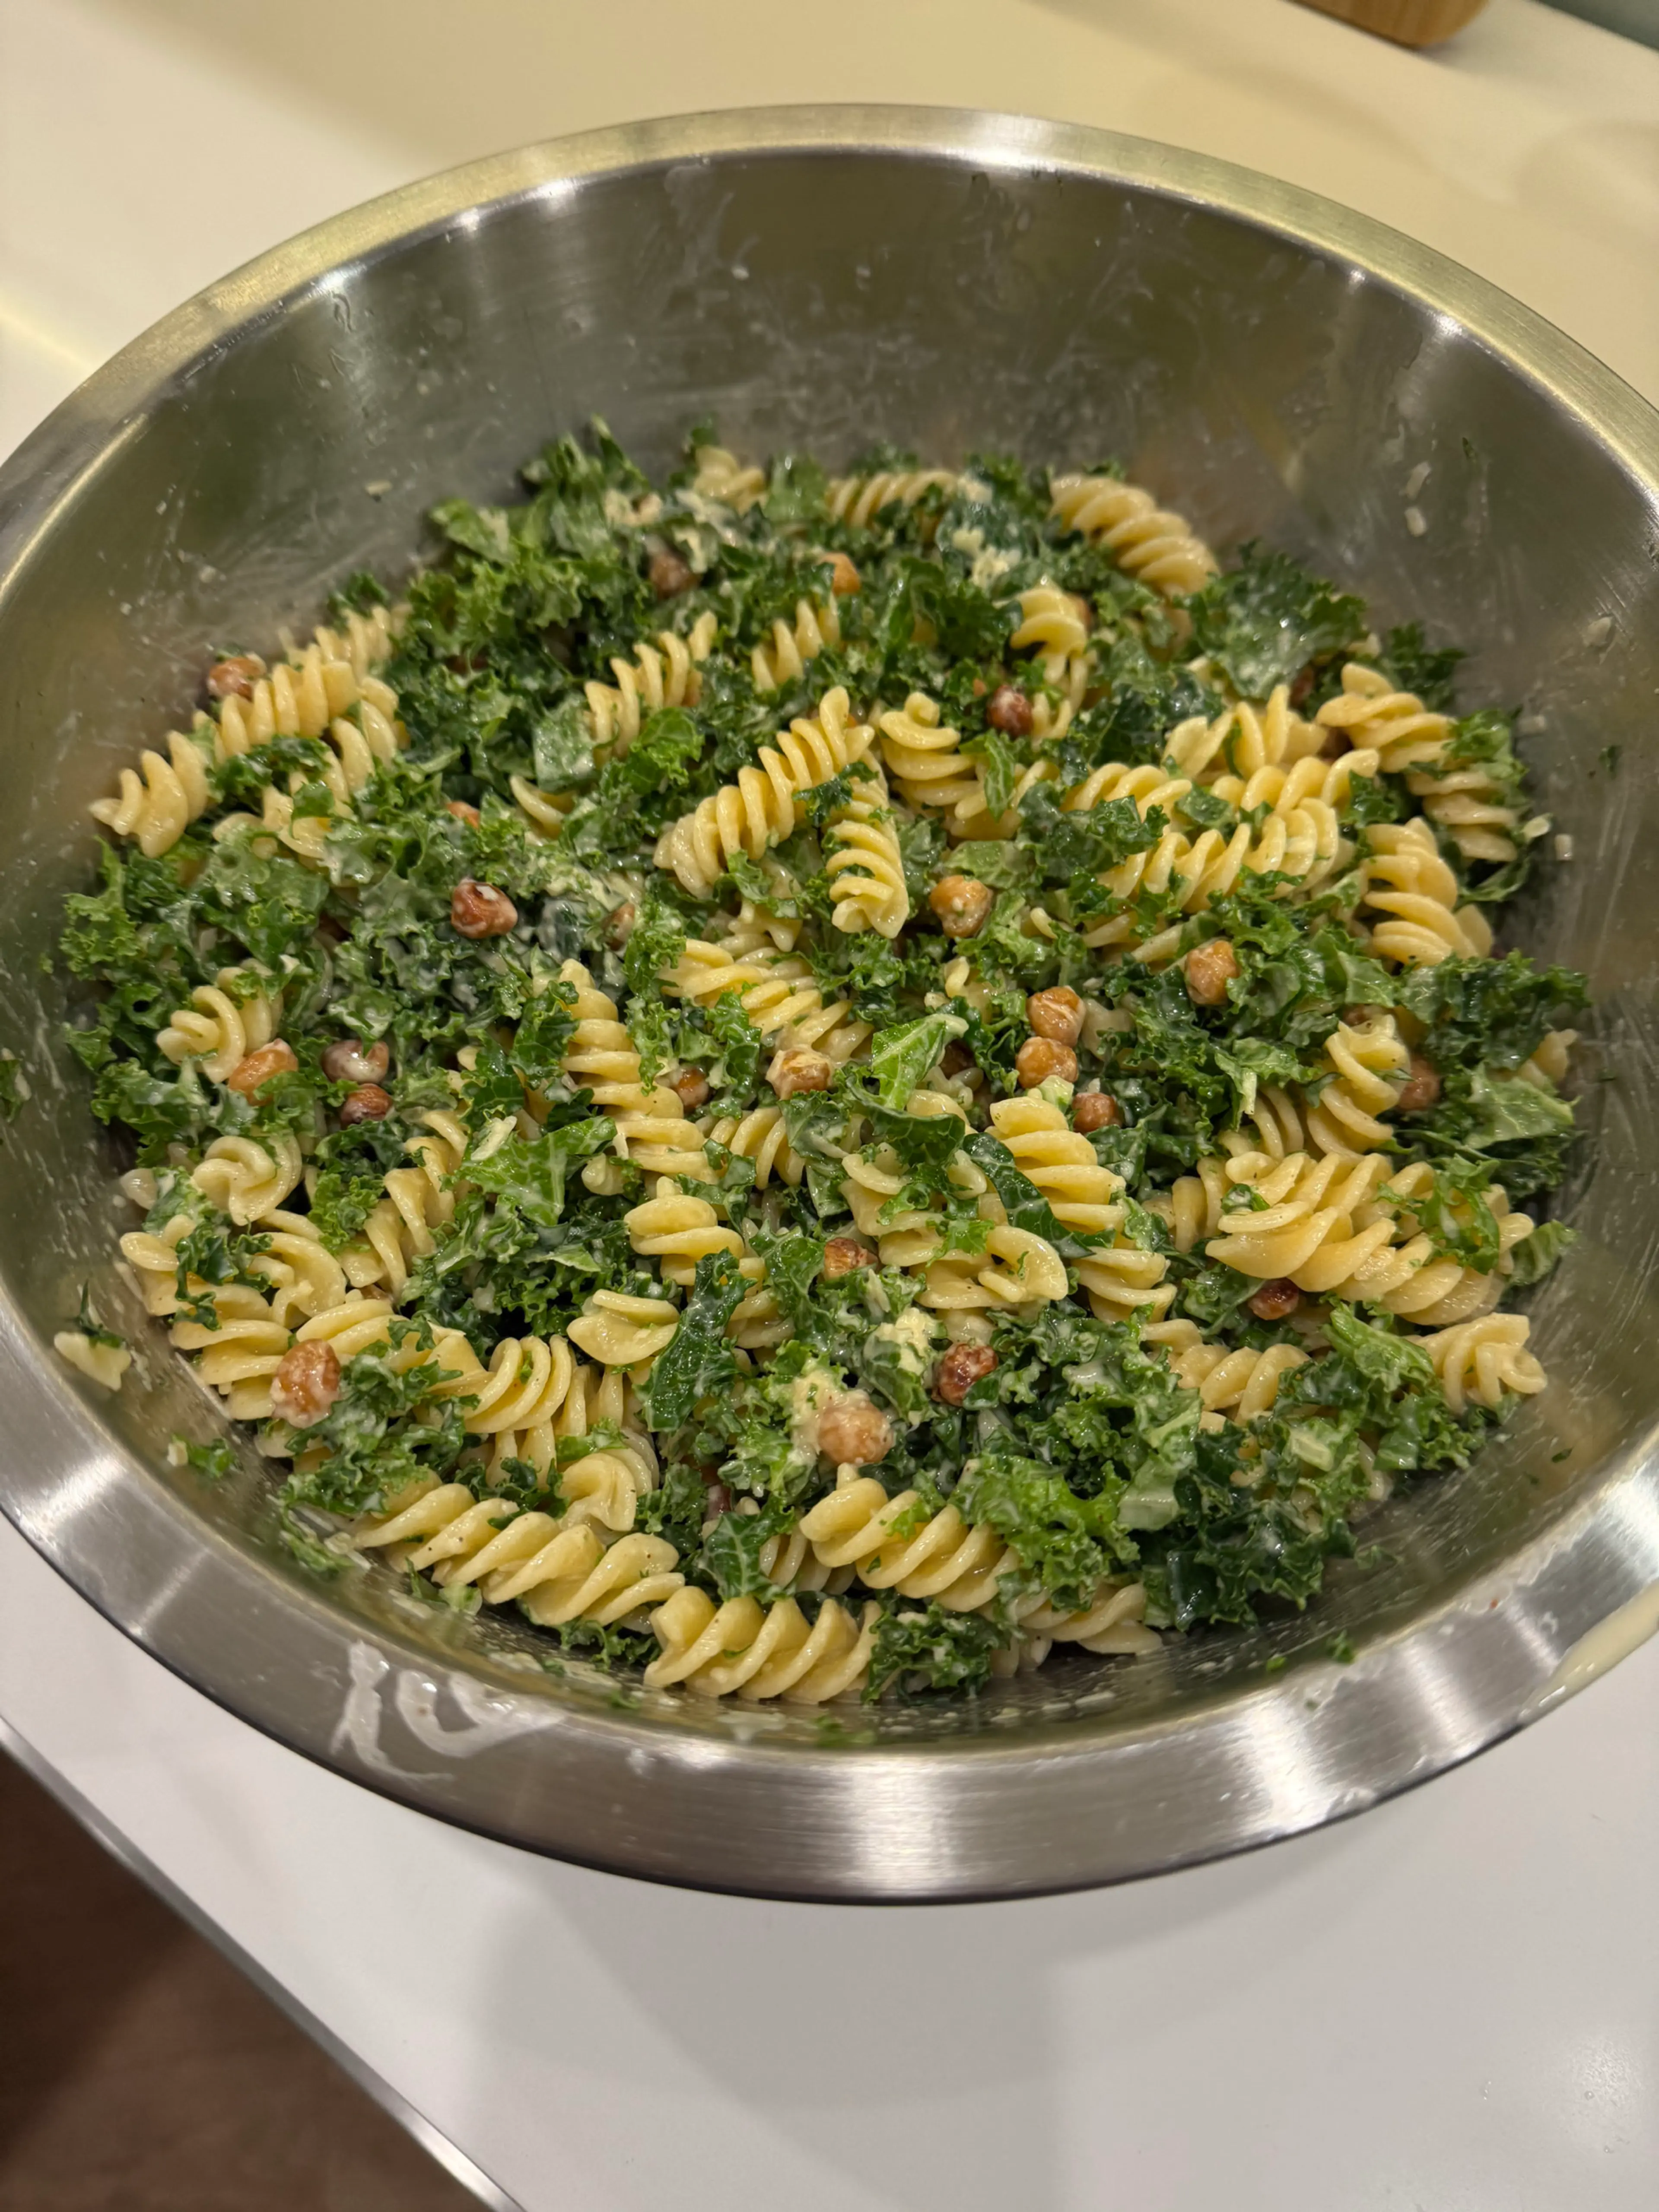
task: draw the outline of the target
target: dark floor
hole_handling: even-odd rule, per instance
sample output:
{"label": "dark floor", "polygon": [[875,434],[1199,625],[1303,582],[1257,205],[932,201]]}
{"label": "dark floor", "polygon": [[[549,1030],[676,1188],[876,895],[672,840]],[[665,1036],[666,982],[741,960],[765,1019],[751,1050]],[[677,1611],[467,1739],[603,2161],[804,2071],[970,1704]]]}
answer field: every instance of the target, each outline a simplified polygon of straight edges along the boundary
{"label": "dark floor", "polygon": [[476,2212],[476,2203],[234,1967],[91,1840],[21,1769],[0,1754],[0,2212]]}

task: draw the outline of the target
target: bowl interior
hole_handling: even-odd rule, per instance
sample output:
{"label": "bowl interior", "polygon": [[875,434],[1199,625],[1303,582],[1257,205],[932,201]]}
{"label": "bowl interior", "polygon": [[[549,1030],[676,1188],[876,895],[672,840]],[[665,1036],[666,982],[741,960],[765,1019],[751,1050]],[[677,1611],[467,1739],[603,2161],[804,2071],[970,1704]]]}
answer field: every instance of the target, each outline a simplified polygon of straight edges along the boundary
{"label": "bowl interior", "polygon": [[[22,1061],[32,1097],[0,1148],[0,1270],[16,1431],[80,1485],[8,1491],[35,1537],[69,1560],[131,1489],[156,1502],[143,1538],[76,1578],[160,1649],[210,1551],[255,1576],[264,1616],[345,1621],[363,1648],[705,1746],[821,1753],[828,1741],[997,1747],[1123,1743],[1285,1695],[1261,1669],[1274,1652],[1312,1666],[1335,1632],[1380,1650],[1538,1558],[1557,1528],[1632,1479],[1659,1408],[1650,1261],[1659,1218],[1646,1134],[1654,1098],[1653,926],[1651,707],[1659,690],[1659,538],[1642,474],[1551,378],[1358,258],[1192,192],[1085,162],[925,143],[839,145],[642,151],[621,165],[541,159],[486,206],[337,226],[326,276],[311,258],[227,285],[67,407],[11,470],[13,559],[0,600],[0,719],[11,799],[0,817],[0,1042]],[[216,1489],[167,1468],[167,1438],[212,1434],[216,1421],[112,1262],[118,1151],[91,1122],[83,1079],[58,1042],[65,980],[47,966],[64,893],[88,881],[98,842],[86,805],[194,705],[207,645],[261,647],[315,621],[329,588],[355,568],[406,568],[435,499],[504,495],[521,459],[597,411],[649,467],[666,467],[699,417],[747,457],[805,447],[832,464],[883,438],[945,463],[987,447],[1075,467],[1112,455],[1224,549],[1260,535],[1367,595],[1380,624],[1413,617],[1470,650],[1463,696],[1520,706],[1540,803],[1572,848],[1505,922],[1501,942],[1589,969],[1599,1007],[1583,1079],[1591,1137],[1567,1194],[1581,1239],[1535,1300],[1534,1339],[1553,1379],[1469,1472],[1401,1497],[1367,1527],[1387,1561],[1364,1575],[1339,1568],[1316,1616],[1188,1642],[1143,1665],[1077,1658],[969,1705],[926,1711],[741,1715],[624,1696],[579,1665],[545,1674],[531,1632],[422,1607],[377,1572],[316,1589],[276,1544],[257,1461]],[[1459,1716],[1395,1684],[1376,1763],[1382,1787],[1477,1747],[1515,1715]],[[119,1400],[82,1402],[48,1349],[85,1284],[143,1356]],[[265,1667],[243,1624],[225,1620],[210,1689]]]}

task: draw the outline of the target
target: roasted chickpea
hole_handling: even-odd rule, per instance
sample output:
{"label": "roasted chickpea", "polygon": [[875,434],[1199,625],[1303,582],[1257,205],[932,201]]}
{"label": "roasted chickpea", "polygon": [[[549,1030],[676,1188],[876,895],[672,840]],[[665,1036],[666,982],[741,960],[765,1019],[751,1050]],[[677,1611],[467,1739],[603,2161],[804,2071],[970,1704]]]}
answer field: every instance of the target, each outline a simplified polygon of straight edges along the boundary
{"label": "roasted chickpea", "polygon": [[1074,1084],[1079,1072],[1078,1056],[1071,1047],[1045,1037],[1030,1036],[1018,1050],[1015,1063],[1018,1078],[1023,1088],[1031,1090],[1053,1079]]}
{"label": "roasted chickpea", "polygon": [[1073,1127],[1079,1133],[1088,1134],[1098,1129],[1119,1125],[1122,1120],[1121,1111],[1115,1097],[1103,1091],[1085,1092],[1074,1099],[1073,1106]]}
{"label": "roasted chickpea", "polygon": [[1441,1095],[1441,1080],[1433,1065],[1421,1054],[1412,1053],[1408,1078],[1396,1102],[1395,1110],[1401,1113],[1420,1112],[1435,1104]]}
{"label": "roasted chickpea", "polygon": [[283,1356],[270,1377],[270,1399],[273,1413],[293,1427],[301,1429],[314,1425],[325,1417],[339,1395],[342,1377],[339,1360],[332,1346],[327,1342],[310,1341],[295,1344]]}
{"label": "roasted chickpea", "polygon": [[945,1048],[939,1064],[945,1077],[953,1079],[965,1074],[974,1068],[975,1064],[969,1050],[960,1040],[952,1040]]}
{"label": "roasted chickpea", "polygon": [[935,1394],[947,1405],[960,1407],[974,1384],[996,1370],[999,1364],[997,1354],[989,1346],[964,1342],[952,1344],[940,1358],[935,1375]]}
{"label": "roasted chickpea", "polygon": [[836,1465],[871,1465],[884,1458],[895,1441],[891,1423],[860,1390],[832,1400],[818,1418],[818,1448]]}
{"label": "roasted chickpea", "polygon": [[258,655],[242,654],[226,658],[214,664],[208,673],[207,688],[210,696],[222,700],[230,696],[252,699],[256,683],[266,674],[266,665]]}
{"label": "roasted chickpea", "polygon": [[385,1118],[392,1111],[392,1101],[389,1094],[379,1084],[367,1083],[354,1088],[342,1103],[339,1109],[339,1119],[343,1126],[350,1126],[368,1121]]}
{"label": "roasted chickpea", "polygon": [[1282,1319],[1297,1310],[1301,1302],[1301,1292],[1296,1285],[1287,1279],[1274,1279],[1263,1283],[1247,1302],[1249,1309],[1261,1321],[1270,1322]]}
{"label": "roasted chickpea", "polygon": [[479,827],[481,820],[479,810],[470,803],[454,799],[446,801],[446,810],[451,816],[473,829]]}
{"label": "roasted chickpea", "polygon": [[1026,1009],[1031,1030],[1039,1037],[1068,1046],[1075,1045],[1082,1031],[1085,1012],[1083,1003],[1077,992],[1061,984],[1029,996]]}
{"label": "roasted chickpea", "polygon": [[990,726],[1006,734],[1021,737],[1028,736],[1033,728],[1034,711],[1032,702],[1025,692],[1012,684],[1004,684],[993,692],[987,706],[987,719]]}
{"label": "roasted chickpea", "polygon": [[695,581],[694,573],[680,555],[671,548],[665,547],[653,554],[648,567],[648,578],[655,597],[661,602],[684,592]]}
{"label": "roasted chickpea", "polygon": [[606,940],[612,950],[621,950],[630,937],[637,918],[637,906],[632,900],[623,902],[608,915],[605,927]]}
{"label": "roasted chickpea", "polygon": [[688,1068],[666,1079],[666,1087],[673,1091],[688,1114],[696,1112],[707,1103],[711,1094],[710,1085],[702,1072],[695,1068]]}
{"label": "roasted chickpea", "polygon": [[1229,940],[1218,938],[1198,945],[1187,956],[1184,966],[1186,988],[1194,1005],[1217,1007],[1225,1002],[1228,985],[1240,972],[1235,951]]}
{"label": "roasted chickpea", "polygon": [[823,1055],[807,1048],[787,1048],[779,1051],[768,1069],[768,1079],[779,1098],[785,1098],[803,1091],[828,1090],[834,1076],[833,1064]]}
{"label": "roasted chickpea", "polygon": [[517,925],[518,913],[514,902],[495,887],[466,878],[456,887],[451,900],[451,922],[458,934],[476,940],[507,934]]}
{"label": "roasted chickpea", "polygon": [[320,1057],[323,1072],[332,1081],[346,1081],[358,1085],[380,1082],[388,1071],[390,1057],[388,1046],[380,1039],[366,1047],[359,1037],[353,1036],[337,1041],[327,1047]]}
{"label": "roasted chickpea", "polygon": [[929,894],[928,904],[947,935],[958,939],[972,936],[978,932],[990,915],[994,903],[994,895],[988,886],[973,878],[953,874],[942,878]]}
{"label": "roasted chickpea", "polygon": [[837,551],[830,556],[832,593],[836,596],[854,596],[861,592],[861,577],[856,566],[846,553]]}
{"label": "roasted chickpea", "polygon": [[878,1255],[854,1237],[833,1237],[825,1243],[821,1272],[824,1280],[837,1280],[850,1273],[878,1264]]}
{"label": "roasted chickpea", "polygon": [[297,1070],[299,1062],[291,1048],[283,1040],[277,1039],[243,1056],[227,1079],[228,1087],[245,1096],[251,1097],[276,1075]]}

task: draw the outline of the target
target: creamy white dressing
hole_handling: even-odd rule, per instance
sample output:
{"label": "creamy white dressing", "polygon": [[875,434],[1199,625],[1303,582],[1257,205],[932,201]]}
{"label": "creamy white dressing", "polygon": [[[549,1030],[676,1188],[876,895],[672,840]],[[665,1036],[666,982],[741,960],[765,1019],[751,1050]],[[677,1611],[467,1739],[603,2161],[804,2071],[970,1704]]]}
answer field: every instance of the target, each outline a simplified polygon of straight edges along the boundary
{"label": "creamy white dressing", "polygon": [[1528,1704],[1521,1717],[1528,1722],[1578,1692],[1629,1656],[1659,1632],[1659,1582],[1656,1581],[1574,1643],[1547,1683]]}
{"label": "creamy white dressing", "polygon": [[842,1384],[836,1372],[822,1364],[814,1364],[793,1380],[789,1387],[792,1442],[797,1449],[815,1459],[819,1449],[818,1431],[820,1417],[832,1399],[841,1395]]}
{"label": "creamy white dressing", "polygon": [[923,1374],[931,1362],[933,1328],[931,1316],[919,1305],[914,1305],[873,1332],[878,1339],[894,1343],[897,1347],[901,1363],[910,1373]]}

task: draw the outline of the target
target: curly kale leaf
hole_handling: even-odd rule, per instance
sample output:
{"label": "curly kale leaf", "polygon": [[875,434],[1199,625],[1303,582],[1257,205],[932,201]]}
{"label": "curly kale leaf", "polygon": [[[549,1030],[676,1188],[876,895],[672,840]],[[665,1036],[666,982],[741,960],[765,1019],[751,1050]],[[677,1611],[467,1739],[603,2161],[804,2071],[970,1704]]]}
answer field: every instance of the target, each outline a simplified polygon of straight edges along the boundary
{"label": "curly kale leaf", "polygon": [[1113,1497],[1104,1494],[1085,1498],[1077,1495],[1051,1466],[1000,1444],[969,1460],[951,1499],[970,1525],[991,1527],[1006,1539],[1034,1582],[1057,1605],[1070,1610],[1083,1609],[1113,1565],[1118,1528]]}
{"label": "curly kale leaf", "polygon": [[496,1214],[510,1211],[540,1231],[556,1229],[564,1212],[567,1179],[572,1165],[603,1149],[614,1135],[613,1124],[603,1115],[544,1129],[533,1139],[509,1133],[503,1141],[492,1141],[501,1126],[499,1122],[467,1156],[460,1173],[474,1192],[495,1200]]}
{"label": "curly kale leaf", "polygon": [[1577,1232],[1559,1219],[1544,1220],[1511,1249],[1511,1281],[1520,1287],[1530,1287],[1549,1274],[1577,1238]]}
{"label": "curly kale leaf", "polygon": [[1169,825],[1162,808],[1154,807],[1143,817],[1133,797],[1106,801],[1086,811],[1065,811],[1054,785],[1041,783],[1033,786],[1021,803],[1021,817],[1043,882],[1068,884],[1074,878],[1097,876],[1129,857],[1156,847]]}
{"label": "curly kale leaf", "polygon": [[697,1261],[694,1286],[682,1314],[674,1338],[654,1364],[644,1393],[653,1428],[665,1432],[678,1428],[690,1415],[698,1401],[726,1387],[737,1370],[725,1332],[747,1288],[735,1258],[727,1252],[705,1255]]}
{"label": "curly kale leaf", "polygon": [[1398,690],[1415,695],[1427,710],[1448,714],[1454,712],[1456,668],[1467,653],[1460,647],[1431,648],[1426,645],[1422,624],[1414,622],[1389,630],[1378,665]]}
{"label": "curly kale leaf", "polygon": [[1413,967],[1397,977],[1393,998],[1425,1025],[1423,1051],[1442,1074],[1453,1066],[1470,1067],[1480,1063],[1505,1073],[1519,1067],[1534,1052],[1546,1034],[1565,1016],[1588,1005],[1587,979],[1579,972],[1555,966],[1540,969],[1525,955],[1513,951],[1502,958],[1450,958],[1439,963]]}
{"label": "curly kale leaf", "polygon": [[880,1103],[890,1109],[902,1112],[915,1091],[942,1057],[948,1044],[963,1035],[967,1025],[964,1018],[956,1012],[941,1011],[878,1031],[872,1042],[871,1062]]}
{"label": "curly kale leaf", "polygon": [[1292,682],[1308,665],[1338,653],[1364,635],[1367,624],[1364,602],[1310,574],[1291,557],[1251,541],[1240,548],[1240,567],[1211,580],[1188,603],[1196,647],[1221,667],[1243,697],[1265,700],[1277,684]]}
{"label": "curly kale leaf", "polygon": [[1103,672],[1108,687],[1105,697],[1076,715],[1062,738],[1043,748],[1056,758],[1061,786],[1072,786],[1109,761],[1133,765],[1161,762],[1168,738],[1179,723],[1194,715],[1212,715],[1220,705],[1217,694],[1187,671],[1165,669],[1127,639],[1109,650]]}
{"label": "curly kale leaf", "polygon": [[1004,1639],[995,1623],[982,1613],[952,1611],[931,1600],[923,1607],[909,1605],[884,1611],[876,1630],[864,1702],[875,1703],[894,1682],[905,1699],[926,1693],[959,1692],[974,1694],[990,1680],[993,1656]]}
{"label": "curly kale leaf", "polygon": [[696,1560],[701,1571],[714,1582],[722,1602],[743,1596],[757,1596],[768,1601],[779,1592],[761,1565],[762,1554],[769,1539],[790,1528],[795,1516],[792,1504],[773,1498],[757,1513],[730,1510],[721,1514],[702,1542]]}

